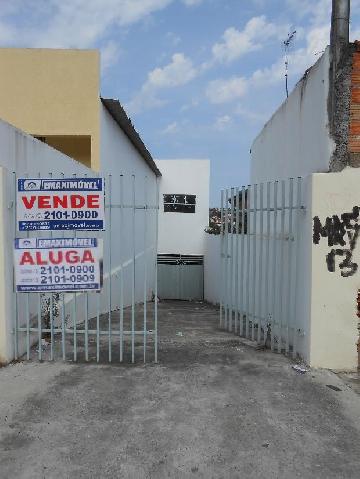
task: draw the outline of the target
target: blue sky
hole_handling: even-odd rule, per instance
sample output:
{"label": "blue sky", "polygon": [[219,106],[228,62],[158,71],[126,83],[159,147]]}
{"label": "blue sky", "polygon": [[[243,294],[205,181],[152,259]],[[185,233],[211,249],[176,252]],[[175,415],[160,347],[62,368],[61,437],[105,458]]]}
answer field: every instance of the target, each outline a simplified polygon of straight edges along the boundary
{"label": "blue sky", "polygon": [[[212,167],[211,204],[216,206],[221,187],[245,184],[249,181],[250,153],[251,143],[265,122],[285,98],[283,41],[291,30],[297,32],[289,57],[290,87],[299,79],[306,68],[315,62],[328,43],[332,0],[0,0],[0,46],[67,48],[100,48],[102,57],[101,95],[105,97],[118,98],[124,106],[154,158],[210,158]],[[352,0],[352,38],[360,38],[360,0]]]}

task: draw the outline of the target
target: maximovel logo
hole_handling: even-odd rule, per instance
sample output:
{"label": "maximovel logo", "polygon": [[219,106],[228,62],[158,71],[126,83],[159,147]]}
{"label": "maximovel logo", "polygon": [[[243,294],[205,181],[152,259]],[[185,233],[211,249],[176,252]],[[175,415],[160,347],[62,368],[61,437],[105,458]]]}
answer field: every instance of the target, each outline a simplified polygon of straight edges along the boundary
{"label": "maximovel logo", "polygon": [[102,191],[103,187],[103,178],[87,178],[57,179],[30,179],[18,178],[18,191],[92,191]]}

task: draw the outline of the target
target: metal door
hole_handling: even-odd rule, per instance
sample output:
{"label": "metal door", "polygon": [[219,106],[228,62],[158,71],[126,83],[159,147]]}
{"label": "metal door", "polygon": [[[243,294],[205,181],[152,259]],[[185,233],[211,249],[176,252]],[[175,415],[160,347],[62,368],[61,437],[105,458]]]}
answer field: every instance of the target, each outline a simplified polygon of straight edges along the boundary
{"label": "metal door", "polygon": [[203,300],[204,296],[204,274],[203,257],[195,255],[158,255],[158,292],[160,299],[164,299],[185,300],[189,301],[194,300]]}

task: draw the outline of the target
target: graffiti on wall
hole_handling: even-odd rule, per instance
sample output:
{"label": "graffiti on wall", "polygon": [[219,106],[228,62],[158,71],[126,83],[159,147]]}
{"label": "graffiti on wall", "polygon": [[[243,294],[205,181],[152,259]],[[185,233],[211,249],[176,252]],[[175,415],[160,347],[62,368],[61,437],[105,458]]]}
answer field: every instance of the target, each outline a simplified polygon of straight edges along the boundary
{"label": "graffiti on wall", "polygon": [[313,244],[319,245],[321,237],[328,239],[328,245],[331,249],[326,256],[327,267],[329,272],[336,272],[336,257],[342,258],[338,265],[341,272],[341,276],[345,277],[349,277],[355,274],[358,269],[358,265],[353,259],[353,255],[358,239],[360,231],[359,217],[360,213],[360,207],[355,206],[351,212],[342,214],[341,216],[335,215],[326,218],[324,225],[316,215],[313,219]]}

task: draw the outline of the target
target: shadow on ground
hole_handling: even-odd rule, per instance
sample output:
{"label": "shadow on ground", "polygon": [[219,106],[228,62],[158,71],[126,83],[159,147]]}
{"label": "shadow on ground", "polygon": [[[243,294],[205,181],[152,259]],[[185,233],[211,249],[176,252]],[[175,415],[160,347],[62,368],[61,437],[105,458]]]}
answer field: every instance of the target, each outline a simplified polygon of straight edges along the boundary
{"label": "shadow on ground", "polygon": [[[191,362],[206,345],[228,342],[234,342],[234,337],[218,328],[218,308],[202,302],[166,301],[158,304],[158,362],[177,363],[180,359]],[[121,341],[120,336],[120,311],[114,311],[110,314],[102,314],[99,319],[99,329],[101,333],[98,338],[96,334],[97,324],[97,319],[93,318],[88,321],[87,326],[88,331],[87,350],[88,362],[99,362],[106,365],[110,362],[115,364],[120,362]],[[147,303],[146,326],[144,328],[144,308],[142,304],[136,305],[134,321],[134,363],[144,363],[144,351],[147,364],[154,361],[154,333],[155,329],[154,316],[154,303]],[[85,322],[76,325],[76,334],[69,332],[65,335],[65,358],[69,361],[86,362],[86,347]],[[132,313],[131,308],[125,308],[123,320],[123,337],[122,348],[124,365],[132,362]],[[63,352],[62,333],[54,334],[53,355],[55,360],[63,360]],[[42,360],[49,361],[51,357],[51,345],[50,338],[46,336],[46,346],[42,348]],[[38,360],[39,347],[37,343],[31,350],[31,360]],[[148,332],[145,338],[142,332],[145,328]],[[109,329],[116,333],[108,334]],[[187,350],[185,355],[183,350],[184,346]],[[66,327],[73,328],[71,323]]]}

